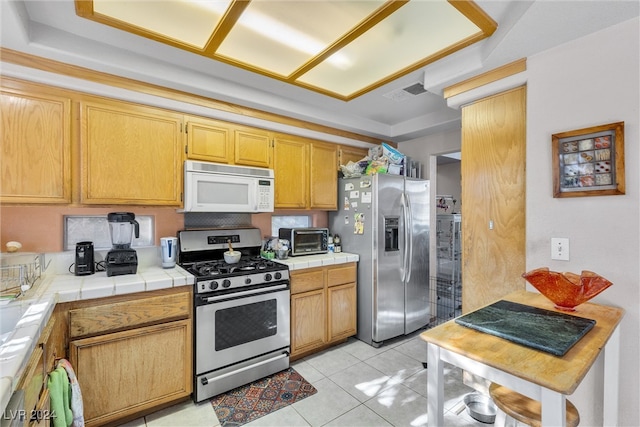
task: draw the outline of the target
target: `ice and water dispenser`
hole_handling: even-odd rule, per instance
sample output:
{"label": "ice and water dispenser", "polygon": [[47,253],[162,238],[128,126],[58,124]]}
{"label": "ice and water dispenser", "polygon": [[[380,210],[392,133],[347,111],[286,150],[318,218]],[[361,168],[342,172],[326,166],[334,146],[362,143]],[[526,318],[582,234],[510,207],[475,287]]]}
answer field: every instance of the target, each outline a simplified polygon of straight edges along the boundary
{"label": "ice and water dispenser", "polygon": [[394,251],[399,251],[399,240],[398,236],[399,230],[399,217],[384,217],[385,235],[385,252]]}

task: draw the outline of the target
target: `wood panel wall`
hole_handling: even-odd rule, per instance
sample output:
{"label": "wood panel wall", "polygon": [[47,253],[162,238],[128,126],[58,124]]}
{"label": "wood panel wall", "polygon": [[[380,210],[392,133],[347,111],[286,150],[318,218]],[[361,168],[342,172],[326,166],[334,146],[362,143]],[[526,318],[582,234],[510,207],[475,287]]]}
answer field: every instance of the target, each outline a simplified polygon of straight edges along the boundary
{"label": "wood panel wall", "polygon": [[462,186],[462,210],[463,314],[492,302],[513,291],[525,288],[525,281],[520,277],[525,271],[525,201],[526,87],[521,87],[477,101],[462,108],[462,157],[461,164]]}

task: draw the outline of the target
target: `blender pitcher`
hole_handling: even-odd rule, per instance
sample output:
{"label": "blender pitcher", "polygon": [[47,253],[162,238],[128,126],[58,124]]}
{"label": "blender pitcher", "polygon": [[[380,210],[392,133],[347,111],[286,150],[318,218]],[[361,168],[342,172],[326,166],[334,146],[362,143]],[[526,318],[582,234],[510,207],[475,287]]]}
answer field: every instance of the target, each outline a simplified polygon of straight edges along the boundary
{"label": "blender pitcher", "polygon": [[109,213],[108,216],[109,229],[111,238],[111,242],[114,249],[129,249],[131,245],[133,232],[135,233],[135,237],[139,238],[139,224],[135,219],[135,214],[128,212],[116,212],[114,213]]}

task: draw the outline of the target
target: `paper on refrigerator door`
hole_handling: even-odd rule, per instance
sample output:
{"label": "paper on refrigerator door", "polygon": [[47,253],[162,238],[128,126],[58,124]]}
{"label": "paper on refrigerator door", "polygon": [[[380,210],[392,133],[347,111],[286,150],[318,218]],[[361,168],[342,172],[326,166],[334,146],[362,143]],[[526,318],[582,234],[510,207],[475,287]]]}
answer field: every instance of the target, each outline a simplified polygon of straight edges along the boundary
{"label": "paper on refrigerator door", "polygon": [[365,217],[363,213],[355,213],[354,216],[354,234],[358,234],[360,235],[364,234],[364,227]]}

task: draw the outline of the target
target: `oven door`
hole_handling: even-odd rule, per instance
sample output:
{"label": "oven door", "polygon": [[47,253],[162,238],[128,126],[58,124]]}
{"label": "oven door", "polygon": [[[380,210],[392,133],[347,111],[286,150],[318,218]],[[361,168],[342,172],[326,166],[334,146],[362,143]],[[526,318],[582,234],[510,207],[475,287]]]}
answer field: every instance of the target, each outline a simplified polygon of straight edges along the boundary
{"label": "oven door", "polygon": [[196,355],[195,368],[198,375],[290,346],[290,291],[287,281],[273,286],[250,291],[241,291],[227,295],[215,296],[197,295],[195,323],[196,337]]}

